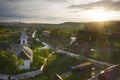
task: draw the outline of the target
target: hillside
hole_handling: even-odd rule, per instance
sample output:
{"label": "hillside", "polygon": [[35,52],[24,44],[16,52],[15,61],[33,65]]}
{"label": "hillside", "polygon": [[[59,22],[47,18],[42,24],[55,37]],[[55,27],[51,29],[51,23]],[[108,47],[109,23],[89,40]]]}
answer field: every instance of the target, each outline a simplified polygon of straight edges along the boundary
{"label": "hillside", "polygon": [[104,24],[103,22],[101,26],[101,22],[67,22],[58,24],[54,24],[40,23],[25,23],[11,22],[0,22],[0,27],[19,27],[23,26],[28,27],[35,27],[33,28],[38,27],[46,28],[47,30],[47,28],[51,29],[56,28],[63,28],[65,30],[76,30],[81,29],[81,23],[84,27],[84,29],[95,31],[98,31],[98,28],[103,26],[104,28],[105,26],[105,31],[110,32],[120,32],[120,21],[105,21]]}

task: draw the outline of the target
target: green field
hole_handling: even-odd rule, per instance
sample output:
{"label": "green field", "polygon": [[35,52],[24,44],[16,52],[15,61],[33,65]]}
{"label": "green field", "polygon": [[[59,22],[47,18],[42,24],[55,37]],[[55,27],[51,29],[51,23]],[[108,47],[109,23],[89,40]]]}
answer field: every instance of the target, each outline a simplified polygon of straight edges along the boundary
{"label": "green field", "polygon": [[[53,74],[54,76],[57,72],[59,74],[64,73],[71,70],[70,68],[71,66],[79,64],[85,62],[85,60],[72,58],[67,56],[62,55],[58,55],[54,54],[50,59],[49,57],[49,60],[45,68],[44,69],[42,74],[38,76],[35,77],[35,80],[52,80]],[[66,80],[68,80],[67,78]]]}

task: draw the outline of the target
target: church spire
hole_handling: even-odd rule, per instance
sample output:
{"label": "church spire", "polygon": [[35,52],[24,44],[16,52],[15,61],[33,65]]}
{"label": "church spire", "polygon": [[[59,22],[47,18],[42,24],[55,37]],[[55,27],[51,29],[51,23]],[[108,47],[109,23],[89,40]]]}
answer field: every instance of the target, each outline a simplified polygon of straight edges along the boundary
{"label": "church spire", "polygon": [[23,27],[22,33],[20,37],[20,45],[22,46],[23,45],[28,46],[28,42],[27,38],[28,38],[25,31],[25,28]]}

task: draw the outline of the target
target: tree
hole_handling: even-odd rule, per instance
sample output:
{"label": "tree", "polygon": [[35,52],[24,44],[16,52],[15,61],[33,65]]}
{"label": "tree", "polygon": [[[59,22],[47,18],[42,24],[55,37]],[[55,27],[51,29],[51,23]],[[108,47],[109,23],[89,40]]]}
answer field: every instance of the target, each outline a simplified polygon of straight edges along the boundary
{"label": "tree", "polygon": [[79,30],[76,34],[77,40],[79,43],[82,42],[95,42],[97,37],[97,32],[87,31]]}
{"label": "tree", "polygon": [[23,60],[22,59],[18,59],[17,56],[11,53],[8,54],[4,51],[0,51],[0,73],[14,74],[18,72],[19,71],[21,66],[22,66]]}
{"label": "tree", "polygon": [[110,55],[111,58],[110,59],[111,62],[115,64],[120,64],[120,53],[119,55],[120,51],[114,51],[116,50],[112,51],[112,53]]}
{"label": "tree", "polygon": [[50,34],[50,38],[52,38],[53,40],[57,40],[55,39],[59,40],[60,36],[60,29],[58,28],[53,30],[52,30]]}
{"label": "tree", "polygon": [[20,36],[19,38],[20,34],[13,34],[8,37],[9,41],[8,39],[9,43],[12,43],[14,40],[14,43],[19,43],[20,41]]}
{"label": "tree", "polygon": [[62,29],[57,28],[57,29],[52,30],[50,34],[50,40],[51,38],[54,42],[55,43],[68,44],[70,40],[70,35],[71,37],[72,33],[73,32],[65,31]]}
{"label": "tree", "polygon": [[32,67],[34,68],[34,67],[38,69],[39,69],[44,62],[45,62],[45,58],[47,58],[50,53],[51,53],[49,49],[41,49],[41,50],[34,52],[33,58],[34,56],[33,61]]}

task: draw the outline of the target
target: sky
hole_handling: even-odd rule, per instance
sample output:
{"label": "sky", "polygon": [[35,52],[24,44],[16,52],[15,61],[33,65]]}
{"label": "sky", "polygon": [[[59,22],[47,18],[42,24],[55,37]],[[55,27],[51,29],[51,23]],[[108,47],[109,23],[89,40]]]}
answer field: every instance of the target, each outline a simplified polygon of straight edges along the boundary
{"label": "sky", "polygon": [[[20,22],[18,21],[29,23],[55,23],[72,22],[88,22],[94,21],[101,17],[101,14],[99,14],[99,10],[102,8],[104,8],[104,14],[106,14],[108,15],[110,13],[113,15],[109,15],[107,19],[105,20],[120,20],[120,0],[0,0],[0,22]],[[106,17],[106,15],[104,15],[102,16]]]}

